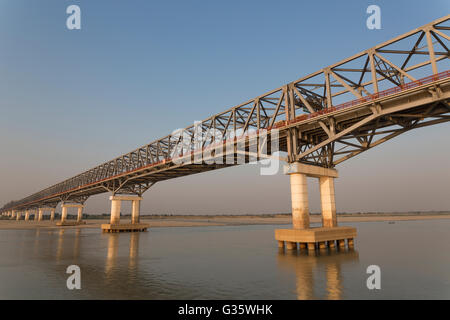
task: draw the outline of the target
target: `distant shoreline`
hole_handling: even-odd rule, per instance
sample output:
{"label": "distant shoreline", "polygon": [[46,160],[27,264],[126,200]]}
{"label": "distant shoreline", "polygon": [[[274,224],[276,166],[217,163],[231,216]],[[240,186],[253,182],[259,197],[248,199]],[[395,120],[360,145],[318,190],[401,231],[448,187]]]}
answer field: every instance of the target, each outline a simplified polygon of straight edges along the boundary
{"label": "distant shoreline", "polygon": [[[256,225],[288,225],[292,223],[291,214],[263,214],[259,215],[145,215],[141,216],[141,221],[149,224],[150,228],[173,227],[193,227],[216,226],[233,226]],[[450,219],[450,212],[422,212],[394,213],[362,213],[338,214],[338,223],[357,222],[377,222],[427,220]],[[38,221],[11,220],[5,217],[1,217],[0,222],[0,230],[48,229],[96,228],[100,229],[101,224],[109,223],[109,217],[97,215],[98,216],[88,216],[85,220],[86,224],[77,226],[58,227],[54,224],[58,219],[53,222],[48,220]],[[320,214],[310,214],[310,220],[313,225],[321,222],[321,218]],[[121,223],[129,223],[130,219],[129,215],[121,216]],[[73,215],[71,218],[76,219]]]}

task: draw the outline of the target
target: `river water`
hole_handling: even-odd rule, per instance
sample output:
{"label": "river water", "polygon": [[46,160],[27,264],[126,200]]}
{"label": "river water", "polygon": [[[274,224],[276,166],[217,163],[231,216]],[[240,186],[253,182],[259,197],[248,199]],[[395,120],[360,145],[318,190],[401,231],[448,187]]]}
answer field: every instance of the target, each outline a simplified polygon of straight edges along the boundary
{"label": "river water", "polygon": [[[93,229],[39,230],[0,230],[0,299],[450,299],[450,220],[443,220],[351,223],[358,231],[354,250],[323,252],[316,254],[309,254],[298,252],[280,251],[274,239],[274,229],[287,226],[262,225],[246,226],[155,228],[143,233],[102,234],[100,230]],[[66,283],[68,276],[66,270],[69,265],[78,265],[81,271],[81,290],[68,290]],[[366,283],[368,278],[367,267],[371,265],[378,265],[381,271],[381,289],[368,290]]]}

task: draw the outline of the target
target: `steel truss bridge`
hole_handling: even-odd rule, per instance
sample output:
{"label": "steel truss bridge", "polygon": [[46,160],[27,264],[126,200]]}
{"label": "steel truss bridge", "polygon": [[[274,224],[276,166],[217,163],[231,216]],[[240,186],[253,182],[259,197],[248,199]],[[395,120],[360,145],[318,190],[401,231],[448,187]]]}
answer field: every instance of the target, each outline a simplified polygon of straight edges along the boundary
{"label": "steel truss bridge", "polygon": [[[286,156],[282,159],[288,162],[300,162],[330,168],[403,133],[415,129],[450,121],[450,79],[449,48],[450,14],[430,23],[369,49],[203,120],[198,126],[204,131],[212,131],[219,134],[204,135],[199,143],[195,139],[196,126],[192,125],[182,130],[192,143],[188,150],[180,143],[181,136],[174,134],[169,135],[18,201],[12,201],[1,208],[0,212],[56,206],[59,202],[72,202],[83,203],[90,196],[103,193],[140,195],[157,182],[178,177],[241,164],[242,154],[247,162],[252,154],[250,150],[256,139],[259,146],[263,131],[265,142],[271,141],[275,131],[279,137],[279,148]],[[201,161],[174,161],[175,158],[192,160],[200,156]],[[264,158],[258,147],[255,155],[259,159]],[[243,151],[238,148],[238,144],[246,146]],[[275,151],[268,148],[268,157]]]}

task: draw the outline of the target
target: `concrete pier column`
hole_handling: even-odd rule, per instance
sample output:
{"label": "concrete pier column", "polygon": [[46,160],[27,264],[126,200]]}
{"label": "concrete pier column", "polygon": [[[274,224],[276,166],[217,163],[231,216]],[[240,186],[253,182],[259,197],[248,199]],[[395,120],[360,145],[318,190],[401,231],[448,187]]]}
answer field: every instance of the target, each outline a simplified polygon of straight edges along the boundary
{"label": "concrete pier column", "polygon": [[38,211],[36,208],[34,215],[34,221],[38,221]]}
{"label": "concrete pier column", "polygon": [[67,219],[67,213],[68,207],[63,204],[61,207],[62,211],[61,216],[61,223],[65,222]]}
{"label": "concrete pier column", "polygon": [[43,219],[43,215],[44,209],[40,208],[39,207],[38,214],[38,221],[42,221]]}
{"label": "concrete pier column", "polygon": [[20,220],[21,218],[21,211],[18,211],[16,216],[16,220]]}
{"label": "concrete pier column", "polygon": [[290,173],[291,196],[292,208],[292,213],[293,229],[305,229],[309,228],[309,210],[308,197],[307,182],[307,178],[306,174],[300,173]]}
{"label": "concrete pier column", "polygon": [[[57,226],[73,226],[82,223],[82,212],[84,205],[80,203],[76,203],[64,202],[61,205],[61,221],[56,223]],[[68,218],[68,209],[70,208],[77,208],[78,210],[78,214],[77,219],[75,222],[73,219],[71,222]],[[52,213],[54,219],[54,210],[52,207]]]}
{"label": "concrete pier column", "polygon": [[[140,223],[140,204],[142,197],[135,195],[114,195],[109,198],[111,201],[111,216],[109,224],[102,224],[101,228],[105,232],[123,232],[144,231],[150,226],[144,223]],[[121,205],[123,201],[128,201],[132,202],[131,215],[131,223],[120,223]]]}
{"label": "concrete pier column", "polygon": [[119,224],[120,222],[121,202],[121,201],[120,197],[112,196],[110,197],[111,203],[111,214],[110,223],[113,224]]}
{"label": "concrete pier column", "polygon": [[[332,248],[335,241],[344,238],[352,238],[356,237],[356,229],[352,227],[341,227],[337,226],[337,220],[335,200],[334,179],[339,177],[338,172],[335,168],[329,168],[298,162],[292,162],[283,167],[284,173],[290,176],[293,229],[275,229],[275,240],[280,241],[302,243],[308,243],[308,250],[315,250],[316,244],[319,249]],[[322,216],[322,227],[310,227],[309,208],[308,201],[307,178],[315,178],[319,180],[321,198]],[[333,243],[327,244],[331,241]]]}
{"label": "concrete pier column", "polygon": [[26,210],[25,215],[25,220],[24,218],[25,221],[29,221],[30,211],[31,210]]}
{"label": "concrete pier column", "polygon": [[13,219],[16,218],[16,212],[14,209],[12,212],[12,217]]}
{"label": "concrete pier column", "polygon": [[80,206],[78,207],[77,216],[77,222],[81,222],[82,221],[83,207],[84,206]]}
{"label": "concrete pier column", "polygon": [[329,176],[323,176],[319,178],[320,190],[321,201],[322,215],[322,223],[323,227],[337,227],[336,206],[335,201],[335,197],[334,178]]}
{"label": "concrete pier column", "polygon": [[54,221],[55,215],[55,209],[53,209],[51,210],[50,221]]}
{"label": "concrete pier column", "polygon": [[140,204],[141,200],[139,199],[135,200],[132,200],[132,206],[131,219],[131,223],[134,224],[139,223],[140,221]]}
{"label": "concrete pier column", "polygon": [[325,168],[294,162],[284,167],[284,173],[290,175],[292,209],[293,229],[309,229],[310,225],[309,216],[308,191],[307,184],[307,177],[319,178],[321,186],[322,200],[322,205],[325,210],[327,224],[333,223],[333,218],[332,214],[334,211],[334,220],[336,215],[336,211],[334,203],[334,182],[333,178],[338,177],[338,173],[335,169]]}

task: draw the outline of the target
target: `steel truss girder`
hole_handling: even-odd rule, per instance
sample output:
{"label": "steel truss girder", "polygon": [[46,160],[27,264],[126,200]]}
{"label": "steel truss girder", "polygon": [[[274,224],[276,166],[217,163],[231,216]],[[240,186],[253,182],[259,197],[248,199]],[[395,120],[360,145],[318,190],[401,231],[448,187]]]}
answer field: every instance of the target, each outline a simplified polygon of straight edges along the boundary
{"label": "steel truss girder", "polygon": [[[310,117],[339,107],[339,99],[346,101],[354,99],[375,98],[389,87],[407,84],[416,80],[415,74],[431,67],[433,76],[438,74],[438,65],[441,70],[449,70],[449,27],[445,24],[449,22],[450,14],[430,23],[343,60],[208,118],[195,125],[186,128],[182,131],[194,142],[195,133],[198,128],[213,130],[218,134],[206,135],[196,142],[204,148],[233,137],[263,129],[280,128],[281,132],[280,146],[286,150],[288,161],[304,161],[331,168],[339,162],[335,159],[336,151],[341,156],[343,151],[337,151],[341,141],[347,140],[347,134],[352,134],[356,137],[353,147],[357,148],[347,155],[361,150],[358,145],[374,146],[374,134],[366,139],[355,131],[371,125],[369,132],[379,130],[373,123],[386,119],[385,115],[368,114],[366,119],[350,133],[340,136],[342,123],[336,122],[334,117]],[[179,135],[173,133],[114,159],[23,199],[7,204],[1,211],[74,197],[74,201],[83,201],[84,197],[104,192],[143,194],[150,184],[182,175],[177,167],[171,163],[171,159],[182,152]],[[300,122],[291,126],[291,122],[314,120],[316,127],[316,133],[299,130]],[[208,165],[199,170],[191,168],[190,174],[225,167]],[[400,122],[408,123],[407,119],[415,115],[402,116],[398,114],[393,116]],[[427,88],[439,100],[440,89]],[[446,121],[447,117],[443,115],[433,123]],[[371,108],[375,112],[381,107],[374,102]]]}

